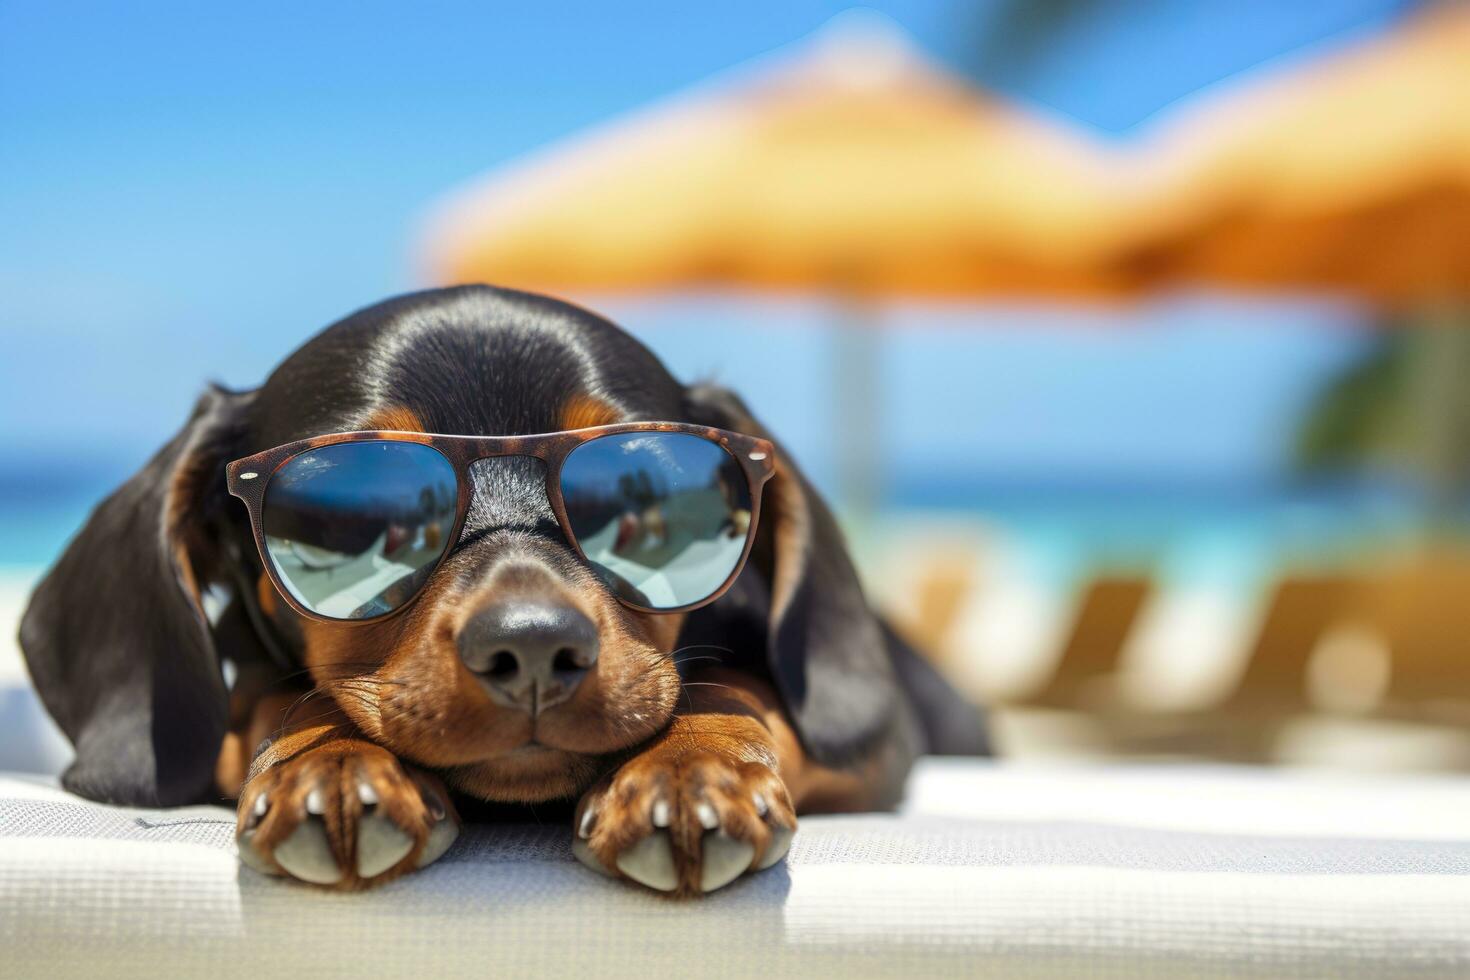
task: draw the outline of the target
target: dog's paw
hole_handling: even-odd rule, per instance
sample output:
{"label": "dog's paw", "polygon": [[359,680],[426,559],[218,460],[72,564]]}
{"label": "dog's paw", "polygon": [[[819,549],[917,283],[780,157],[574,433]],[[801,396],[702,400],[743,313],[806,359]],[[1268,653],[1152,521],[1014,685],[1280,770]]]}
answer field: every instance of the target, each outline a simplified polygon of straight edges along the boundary
{"label": "dog's paw", "polygon": [[706,750],[676,751],[656,748],[632,760],[583,796],[576,812],[572,850],[583,863],[604,874],[621,875],[659,891],[687,895],[711,892],[728,884],[744,873],[768,868],[786,856],[797,823],[787,790],[778,775],[764,763],[734,760]]}
{"label": "dog's paw", "polygon": [[390,752],[369,743],[352,741],[315,748],[266,770],[249,782],[241,794],[237,814],[237,843],[241,861],[254,870],[338,889],[352,889],[378,884],[438,859],[458,836],[460,821],[441,782],[436,777],[404,767]]}

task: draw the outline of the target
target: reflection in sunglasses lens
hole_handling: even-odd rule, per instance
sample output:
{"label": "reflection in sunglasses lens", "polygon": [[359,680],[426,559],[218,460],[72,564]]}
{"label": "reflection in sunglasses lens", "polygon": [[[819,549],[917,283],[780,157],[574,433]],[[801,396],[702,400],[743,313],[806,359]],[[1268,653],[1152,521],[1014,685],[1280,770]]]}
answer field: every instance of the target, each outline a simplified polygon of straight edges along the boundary
{"label": "reflection in sunglasses lens", "polygon": [[319,615],[339,619],[366,619],[393,611],[415,595],[447,547],[456,518],[457,484],[453,466],[436,449],[416,443],[375,441],[338,444],[311,450],[291,459],[274,474],[267,488],[262,513],[266,549],[278,577],[298,602]]}
{"label": "reflection in sunglasses lens", "polygon": [[748,484],[738,462],[718,444],[688,433],[629,433],[605,436],[580,445],[567,456],[559,480],[571,530],[590,564],[619,596],[649,608],[669,609],[704,600],[721,587],[739,562],[750,529],[751,503]]}

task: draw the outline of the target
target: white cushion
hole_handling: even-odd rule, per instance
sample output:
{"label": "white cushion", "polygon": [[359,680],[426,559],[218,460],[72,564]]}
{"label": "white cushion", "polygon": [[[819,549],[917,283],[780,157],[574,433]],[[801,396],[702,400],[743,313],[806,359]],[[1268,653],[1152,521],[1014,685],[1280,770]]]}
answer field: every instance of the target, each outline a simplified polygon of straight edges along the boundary
{"label": "white cushion", "polygon": [[340,895],[313,891],[236,867],[230,810],[208,807],[159,812],[104,807],[80,801],[37,777],[0,776],[0,972],[8,976],[378,976],[748,976],[968,976],[991,971],[1008,976],[1096,975],[1178,977],[1188,975],[1333,976],[1394,974],[1465,975],[1470,969],[1470,781],[1453,777],[1336,775],[1229,768],[1021,768],[975,762],[929,761],[916,774],[904,814],[805,818],[787,862],[697,902],[679,903],[593,874],[572,860],[567,826],[472,827],[437,865],[371,893]]}

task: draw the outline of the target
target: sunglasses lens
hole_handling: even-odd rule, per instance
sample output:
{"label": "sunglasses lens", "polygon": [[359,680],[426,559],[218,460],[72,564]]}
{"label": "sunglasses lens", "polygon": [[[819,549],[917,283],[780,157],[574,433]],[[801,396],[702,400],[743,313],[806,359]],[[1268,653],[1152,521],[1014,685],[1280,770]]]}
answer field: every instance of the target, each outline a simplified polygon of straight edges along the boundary
{"label": "sunglasses lens", "polygon": [[567,456],[559,479],[571,530],[590,564],[619,596],[648,608],[671,609],[704,600],[719,589],[737,566],[751,530],[751,501],[748,483],[737,461],[717,443],[686,433],[629,433],[601,437],[578,446]]}
{"label": "sunglasses lens", "polygon": [[346,620],[372,618],[392,611],[414,596],[447,548],[456,517],[457,483],[453,466],[435,449],[414,443],[377,441],[336,444],[309,451],[291,459],[273,475],[266,491],[262,513],[266,550],[279,578],[297,601],[317,615]]}

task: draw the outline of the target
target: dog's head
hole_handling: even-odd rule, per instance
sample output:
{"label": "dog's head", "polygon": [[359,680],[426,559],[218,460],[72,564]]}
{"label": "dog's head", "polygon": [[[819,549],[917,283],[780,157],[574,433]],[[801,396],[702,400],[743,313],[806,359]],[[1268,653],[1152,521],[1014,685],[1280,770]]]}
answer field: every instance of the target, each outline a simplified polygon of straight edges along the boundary
{"label": "dog's head", "polygon": [[[594,777],[598,759],[644,741],[668,722],[681,693],[677,650],[721,657],[771,675],[810,754],[836,764],[866,748],[889,723],[896,695],[880,628],[869,612],[831,516],[787,457],[779,451],[750,563],[733,588],[714,604],[686,615],[641,613],[619,602],[574,551],[555,520],[539,460],[518,455],[480,460],[470,469],[471,503],[459,538],[407,610],[379,621],[351,625],[304,618],[278,597],[261,567],[242,505],[225,494],[225,463],[288,442],[334,432],[387,429],[466,435],[522,435],[630,421],[683,421],[766,436],[736,397],[720,388],[678,384],[647,349],[610,323],[576,307],[528,294],[468,287],[410,295],[358,312],[307,342],[253,392],[207,391],[183,429],[136,476],[101,504],[35,594],[22,624],[21,643],[42,698],[78,750],[65,785],[86,796],[126,803],[176,803],[205,796],[228,718],[222,663],[270,651],[294,661],[365,733],[407,760],[440,770],[461,790],[484,799],[536,800],[571,796]],[[523,698],[514,677],[538,669],[557,671],[556,698]],[[231,596],[222,615],[206,617],[204,595],[212,591]],[[544,648],[555,664],[532,663]]]}

